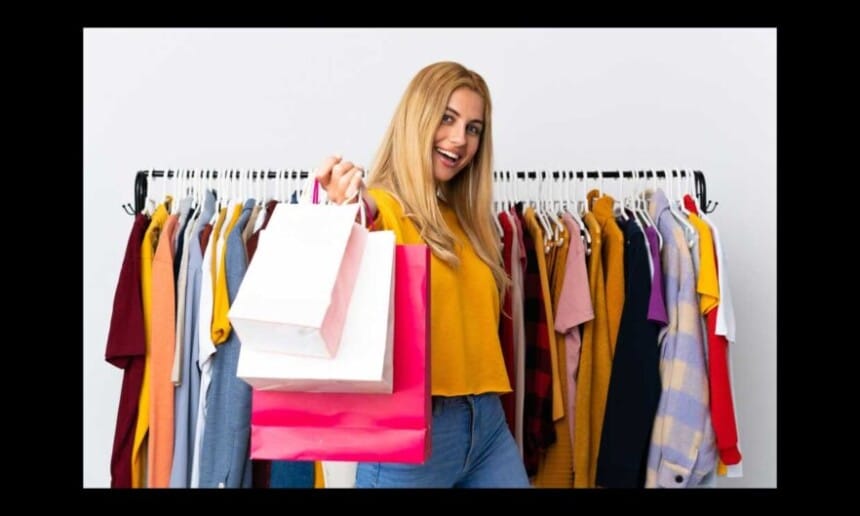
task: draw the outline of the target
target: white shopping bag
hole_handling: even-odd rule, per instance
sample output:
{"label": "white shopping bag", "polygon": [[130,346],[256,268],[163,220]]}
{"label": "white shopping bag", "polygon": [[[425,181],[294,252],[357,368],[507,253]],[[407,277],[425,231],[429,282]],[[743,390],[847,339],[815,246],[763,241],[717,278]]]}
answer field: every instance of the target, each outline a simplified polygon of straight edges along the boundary
{"label": "white shopping bag", "polygon": [[242,344],[238,361],[237,376],[255,388],[263,390],[318,392],[392,393],[393,385],[394,274],[395,237],[393,231],[375,231],[368,235],[357,278],[349,306],[339,349],[333,358],[299,356],[263,350],[254,341],[255,335],[238,332]]}
{"label": "white shopping bag", "polygon": [[276,206],[266,229],[261,231],[255,256],[250,264],[228,314],[231,324],[237,332],[244,347],[306,356],[331,357],[336,354],[340,343],[347,311],[369,231],[355,222],[358,205],[280,204]]}

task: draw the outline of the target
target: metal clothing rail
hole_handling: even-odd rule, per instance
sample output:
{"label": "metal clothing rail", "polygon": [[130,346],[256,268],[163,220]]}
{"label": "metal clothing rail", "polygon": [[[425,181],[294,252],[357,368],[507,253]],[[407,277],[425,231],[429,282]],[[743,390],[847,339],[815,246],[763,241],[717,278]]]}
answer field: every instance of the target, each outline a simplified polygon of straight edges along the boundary
{"label": "metal clothing rail", "polygon": [[[690,172],[683,170],[659,170],[607,170],[577,171],[555,170],[550,172],[544,171],[513,171],[514,177],[518,179],[546,180],[548,177],[554,179],[576,179],[651,178],[684,177],[694,176],[695,194],[699,201],[700,209],[706,213],[714,212],[718,202],[707,199],[706,181],[703,173],[697,169]],[[175,170],[141,170],[136,173],[134,188],[134,207],[123,205],[127,213],[133,214],[143,212],[148,189],[148,178],[173,178],[183,175],[187,178],[218,178],[220,173],[216,170],[206,169],[198,171],[193,170],[173,171]],[[276,179],[283,178],[298,179],[307,179],[311,173],[306,170],[231,170],[224,170],[225,178]],[[512,172],[508,170],[492,172],[494,180],[510,180]]]}

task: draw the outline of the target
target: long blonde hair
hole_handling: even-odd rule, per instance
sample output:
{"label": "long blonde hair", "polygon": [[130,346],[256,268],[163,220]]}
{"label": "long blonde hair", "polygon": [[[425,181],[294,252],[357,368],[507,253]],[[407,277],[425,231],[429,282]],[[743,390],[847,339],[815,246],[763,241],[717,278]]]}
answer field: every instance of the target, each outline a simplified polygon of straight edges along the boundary
{"label": "long blonde hair", "polygon": [[[490,267],[500,294],[504,292],[510,281],[504,270],[500,245],[500,237],[492,221],[492,108],[489,90],[483,77],[456,62],[438,62],[425,67],[410,82],[397,107],[372,165],[368,187],[384,189],[398,199],[406,216],[412,221],[435,256],[452,266],[457,266],[459,261],[454,252],[455,236],[445,222],[437,202],[437,188],[455,212],[477,255]],[[483,125],[478,150],[467,168],[446,183],[437,184],[433,176],[432,159],[435,133],[445,112],[450,95],[460,87],[467,87],[480,95],[484,102]]]}

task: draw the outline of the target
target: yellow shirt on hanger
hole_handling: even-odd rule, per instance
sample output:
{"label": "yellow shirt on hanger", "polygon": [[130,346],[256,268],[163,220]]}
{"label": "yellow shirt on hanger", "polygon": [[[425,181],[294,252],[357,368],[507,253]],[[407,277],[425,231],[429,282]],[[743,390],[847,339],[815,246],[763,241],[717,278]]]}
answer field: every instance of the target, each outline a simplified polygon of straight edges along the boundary
{"label": "yellow shirt on hanger", "polygon": [[[547,449],[533,481],[533,486],[545,488],[573,488],[573,457],[572,444],[568,427],[568,419],[572,415],[562,412],[562,416],[555,421],[556,442]],[[555,255],[550,274],[550,291],[552,298],[551,308],[553,316],[557,313],[559,301],[564,283],[564,277],[571,236],[566,227],[560,234],[562,245],[556,248]],[[566,340],[563,333],[554,332],[557,351],[560,394],[557,398],[563,407],[567,407],[567,390],[568,376],[566,360]],[[555,323],[549,330],[554,331]],[[554,404],[556,398],[554,393]]]}
{"label": "yellow shirt on hanger", "polygon": [[213,294],[212,335],[212,341],[216,345],[226,342],[229,337],[232,326],[228,318],[228,314],[230,305],[227,286],[226,271],[226,263],[227,239],[239,219],[243,209],[243,203],[237,203],[235,207],[223,236],[224,242],[219,259],[220,266],[218,267],[215,286]]}
{"label": "yellow shirt on hanger", "polygon": [[575,416],[576,426],[574,437],[574,487],[595,487],[596,468],[612,364],[612,352],[610,346],[609,329],[602,257],[603,237],[600,225],[592,212],[587,212],[582,217],[592,238],[591,247],[591,254],[588,258],[588,271],[594,318],[584,323],[577,384]]}

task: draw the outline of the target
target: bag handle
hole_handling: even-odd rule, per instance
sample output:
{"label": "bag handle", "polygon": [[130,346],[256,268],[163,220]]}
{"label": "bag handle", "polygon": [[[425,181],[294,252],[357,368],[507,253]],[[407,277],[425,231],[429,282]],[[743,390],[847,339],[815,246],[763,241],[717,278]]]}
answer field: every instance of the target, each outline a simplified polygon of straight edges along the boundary
{"label": "bag handle", "polygon": [[[312,188],[311,201],[312,204],[319,204],[319,190],[320,188],[319,179],[315,177]],[[367,228],[366,219],[366,213],[365,202],[359,202],[359,210],[361,227]],[[350,197],[345,199],[339,204],[342,205],[347,204],[352,201],[355,197],[360,195],[362,189],[361,187]]]}
{"label": "bag handle", "polygon": [[319,204],[319,190],[320,186],[319,183],[319,179],[315,176],[312,191],[312,204]]}

